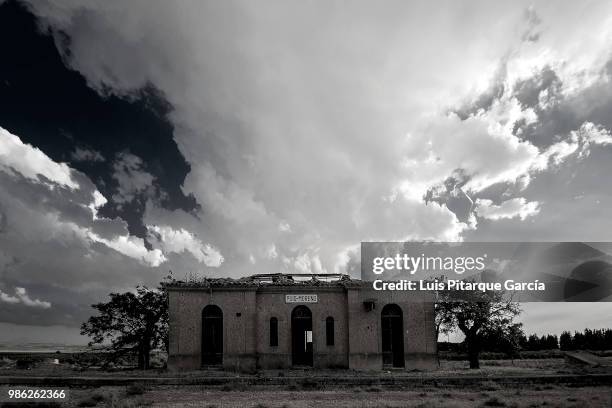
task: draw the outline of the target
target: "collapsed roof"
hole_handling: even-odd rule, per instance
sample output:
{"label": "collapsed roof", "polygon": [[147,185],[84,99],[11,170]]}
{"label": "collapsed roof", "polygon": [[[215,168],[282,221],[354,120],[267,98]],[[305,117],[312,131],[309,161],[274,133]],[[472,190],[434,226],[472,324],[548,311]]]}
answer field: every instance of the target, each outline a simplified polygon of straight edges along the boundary
{"label": "collapsed roof", "polygon": [[355,287],[360,286],[361,281],[357,279],[352,279],[349,275],[341,274],[292,274],[275,273],[271,274],[258,274],[240,278],[196,278],[185,281],[176,280],[164,285],[167,289],[194,288],[214,288],[237,287],[253,287],[286,286],[321,287]]}

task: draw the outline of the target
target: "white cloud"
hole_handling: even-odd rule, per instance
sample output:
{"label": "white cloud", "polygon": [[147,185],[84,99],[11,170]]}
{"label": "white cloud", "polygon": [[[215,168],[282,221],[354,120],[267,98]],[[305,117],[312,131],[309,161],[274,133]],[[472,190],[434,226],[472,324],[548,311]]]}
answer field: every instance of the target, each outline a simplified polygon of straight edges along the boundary
{"label": "white cloud", "polygon": [[547,148],[544,152],[542,152],[534,162],[532,169],[543,171],[548,168],[551,160],[555,165],[559,165],[569,156],[576,152],[580,146],[577,140],[572,138],[568,141],[562,141],[555,143]]}
{"label": "white cloud", "polygon": [[98,210],[108,202],[106,198],[97,190],[96,189],[93,193],[93,201],[86,206],[92,211],[93,218],[94,220],[98,219]]}
{"label": "white cloud", "polygon": [[182,253],[187,252],[194,256],[199,262],[211,267],[218,267],[222,264],[224,259],[221,253],[215,248],[209,244],[205,244],[192,233],[182,228],[175,229],[169,226],[162,226],[154,225],[147,227],[151,233],[152,230],[155,234],[150,234],[152,239],[157,239],[157,242],[161,247],[165,253]]}
{"label": "white cloud", "polygon": [[283,257],[282,261],[284,266],[284,271],[291,273],[299,273],[303,274],[316,273],[327,273],[326,269],[323,267],[319,256],[315,253],[310,253],[306,252],[294,257]]}
{"label": "white cloud", "polygon": [[584,122],[579,129],[571,132],[572,139],[582,144],[579,154],[580,157],[584,157],[589,156],[592,145],[607,145],[612,144],[612,136],[609,131],[601,126],[596,125],[590,122]]}
{"label": "white cloud", "polygon": [[[316,3],[253,4],[249,2],[225,3],[182,3],[178,6],[156,1],[126,4],[66,2],[33,3],[32,8],[56,29],[65,31],[71,39],[67,60],[94,88],[125,95],[149,83],[159,88],[174,108],[171,117],[176,142],[192,169],[182,187],[186,194],[192,193],[203,209],[196,217],[149,207],[146,224],[171,226],[211,240],[226,259],[220,273],[253,273],[251,258],[257,255],[259,269],[277,268],[307,252],[312,270],[317,256],[323,269],[336,269],[345,249],[364,239],[394,240],[409,239],[459,240],[476,225],[473,217],[462,223],[445,206],[422,201],[424,193],[461,169],[468,176],[464,190],[471,195],[499,183],[520,184],[523,190],[536,175],[564,162],[575,152],[571,138],[551,147],[530,142],[520,134],[522,127],[537,120],[535,111],[520,104],[511,92],[517,80],[531,77],[537,69],[549,65],[560,70],[566,93],[589,82],[577,80],[581,70],[600,71],[609,40],[605,36],[610,6],[598,5],[588,9],[574,3],[553,6],[539,2],[525,15],[532,2],[462,5],[450,2],[443,7],[423,3],[416,14],[412,4],[356,2],[349,7],[326,7]],[[486,88],[502,60],[508,63],[501,96],[495,95],[493,104],[465,120],[447,111]],[[139,183],[124,182],[126,200],[145,191],[146,173]],[[555,104],[555,95],[541,95],[542,106]],[[276,259],[265,257],[270,242],[275,242]],[[571,20],[581,14],[581,24]],[[309,263],[302,257],[300,267]]]}
{"label": "white cloud", "polygon": [[[467,21],[449,21],[441,26],[434,23],[438,8],[423,4],[426,22],[407,4],[358,2],[346,9],[299,2],[254,5],[249,2],[227,3],[186,3],[170,6],[164,2],[132,3],[119,7],[108,4],[69,2],[32,3],[33,9],[55,28],[65,31],[71,38],[70,53],[65,54],[72,68],[82,73],[95,88],[124,95],[150,82],[160,89],[174,108],[171,116],[176,142],[192,168],[182,187],[186,194],[192,193],[202,208],[200,219],[184,225],[199,237],[209,237],[226,257],[225,273],[252,272],[250,254],[265,257],[266,245],[276,243],[275,265],[258,262],[258,268],[278,268],[283,255],[293,258],[309,248],[320,248],[318,254],[323,269],[333,269],[340,252],[366,237],[388,240],[406,238],[459,239],[466,226],[443,206],[426,205],[422,200],[383,201],[405,177],[401,165],[406,139],[402,136],[419,122],[415,119],[423,112],[437,111],[443,104],[454,103],[496,67],[494,63],[516,39],[509,34],[523,14],[508,6],[472,7]],[[495,30],[480,25],[487,13],[496,13]],[[479,45],[467,49],[447,46],[454,41]],[[162,214],[160,219],[147,220],[148,224],[165,225],[169,214]],[[449,14],[460,9],[449,2]],[[411,178],[412,190],[420,180]],[[408,47],[405,40],[419,38]],[[426,28],[427,43],[420,41]],[[491,43],[482,41],[484,31]],[[174,28],[159,31],[160,26]]]}
{"label": "white cloud", "polygon": [[110,239],[104,238],[93,232],[87,230],[87,237],[95,242],[101,243],[128,257],[136,259],[148,266],[157,267],[167,260],[162,251],[158,249],[154,249],[150,250],[145,247],[143,239],[128,235],[122,235],[116,236]]}
{"label": "white cloud", "polygon": [[533,112],[522,111],[515,98],[506,101],[497,101],[492,111],[480,112],[463,120],[457,114],[451,113],[441,117],[437,116],[428,120],[420,131],[410,134],[407,141],[404,159],[406,177],[397,188],[411,199],[421,199],[428,189],[442,182],[460,168],[469,179],[464,187],[466,191],[477,192],[497,183],[509,182],[513,183],[520,177],[528,172],[539,154],[539,149],[529,142],[522,140],[511,131],[518,120],[532,120]]}
{"label": "white cloud", "polygon": [[16,295],[12,296],[0,291],[0,302],[3,302],[11,304],[22,304],[29,307],[34,307],[38,308],[47,309],[51,307],[51,303],[46,301],[42,301],[38,299],[32,299],[27,293],[26,289],[22,287],[15,287],[15,294]]}
{"label": "white cloud", "polygon": [[[142,240],[130,237],[123,222],[98,218],[97,211],[107,200],[89,186],[62,198],[31,194],[0,184],[0,197],[9,231],[0,235],[1,246],[26,261],[5,274],[55,285],[105,288],[153,279],[161,266],[190,270],[220,263],[221,251],[225,258],[217,273],[229,276],[264,271],[345,271],[360,240],[434,239],[460,240],[475,230],[474,215],[463,223],[443,205],[422,202],[424,192],[462,170],[467,175],[463,189],[472,196],[501,182],[529,198],[477,202],[478,216],[489,219],[541,219],[552,205],[567,219],[580,213],[581,223],[564,227],[567,238],[604,236],[608,230],[605,193],[583,194],[584,199],[567,202],[561,192],[573,176],[572,157],[586,158],[595,146],[609,146],[611,136],[599,120],[586,118],[583,126],[572,123],[576,131],[544,129],[535,141],[524,136],[525,123],[541,126],[535,111],[519,104],[512,94],[515,83],[549,66],[560,76],[561,93],[544,90],[536,94],[534,110],[557,108],[565,99],[601,79],[610,48],[610,2],[535,2],[524,28],[524,10],[534,2],[432,3],[354,1],[345,6],[340,3],[294,2],[277,3],[132,1],[128,2],[34,1],[31,8],[71,39],[65,59],[97,89],[125,96],[148,83],[158,87],[171,103],[175,140],[191,167],[182,191],[193,194],[203,209],[196,214],[163,210],[148,202],[145,225],[166,226],[166,236],[149,251]],[[154,181],[138,158],[126,156],[116,162],[117,200],[125,202],[148,194]],[[70,186],[75,172],[39,157],[25,165],[4,154],[5,166],[39,183],[41,174],[61,186]],[[518,240],[539,236],[557,240],[558,213],[544,225],[528,230],[525,222],[482,223],[494,239],[511,236]],[[501,62],[507,62],[500,92],[492,94],[493,103],[467,118],[447,113],[486,88]],[[547,191],[553,165],[562,174],[554,196]],[[596,97],[576,109],[580,114],[598,103]],[[591,207],[577,207],[574,201],[592,201]],[[78,203],[87,213],[77,212],[69,203]],[[197,237],[205,237],[216,245],[210,248]],[[539,181],[546,185],[538,191],[530,190]],[[494,228],[513,223],[515,230]]]}
{"label": "white cloud", "polygon": [[[68,203],[80,200],[88,200],[79,204],[90,210],[92,215],[87,225],[82,225],[64,218],[69,218],[68,214],[61,213],[66,209],[46,209],[42,216],[49,222],[49,226],[55,229],[54,233],[71,234],[87,242],[101,243],[124,255],[138,260],[144,264],[155,267],[167,261],[162,252],[158,249],[149,250],[145,247],[143,239],[131,236],[126,232],[110,237],[102,237],[93,230],[96,221],[103,222],[98,217],[97,212],[100,207],[106,203],[106,198],[89,183],[87,187],[79,185],[73,178],[76,173],[65,164],[59,164],[55,162],[39,150],[21,141],[19,137],[11,134],[0,127],[0,168],[10,169],[9,174],[18,173],[35,183],[40,183],[39,175],[43,175],[53,182],[70,188],[65,197],[59,197],[58,205],[64,206]],[[130,170],[136,167],[139,159],[130,155],[122,155],[122,168]],[[36,225],[22,224],[24,228],[34,229]],[[124,185],[126,191],[137,183],[133,182],[128,187]],[[34,199],[41,200],[42,195]],[[124,221],[115,221],[122,225]],[[32,237],[38,241],[41,237]],[[87,191],[82,197],[82,190]]]}
{"label": "white cloud", "polygon": [[[10,133],[6,130],[0,127],[0,168],[6,172],[11,171],[17,172],[29,179],[38,182],[43,183],[43,177],[58,185],[72,189],[76,189],[80,186],[72,177],[70,168],[65,163],[57,163],[52,160],[37,148],[22,142],[20,138]],[[48,186],[53,187],[53,183]]]}
{"label": "white cloud", "polygon": [[517,217],[523,220],[530,216],[536,215],[540,210],[540,204],[534,201],[528,202],[524,197],[507,200],[498,205],[494,204],[492,200],[484,199],[477,199],[476,202],[475,212],[480,217],[493,220],[510,219]]}
{"label": "white cloud", "polygon": [[8,294],[1,291],[0,292],[0,301],[11,304],[15,304],[20,302],[20,299],[15,296],[8,295]]}
{"label": "white cloud", "polygon": [[610,131],[599,125],[596,125],[590,122],[584,122],[578,129],[570,132],[566,139],[555,143],[546,148],[534,161],[531,167],[535,171],[541,171],[545,170],[549,167],[550,161],[558,166],[572,154],[577,153],[578,158],[584,158],[589,156],[591,150],[594,145],[599,145],[603,146],[612,144],[612,137]]}
{"label": "white cloud", "polygon": [[38,299],[31,299],[27,293],[26,289],[22,287],[15,287],[15,293],[16,295],[24,305],[32,307],[37,307],[47,309],[51,307],[51,303],[46,301],[42,301]]}
{"label": "white cloud", "polygon": [[612,136],[609,131],[601,126],[596,125],[590,122],[584,122],[576,133],[586,140],[587,142],[596,144],[605,145],[612,144]]}
{"label": "white cloud", "polygon": [[[22,143],[17,136],[11,136],[11,146],[20,146],[25,158],[9,171],[0,171],[0,214],[1,221],[0,246],[4,255],[0,261],[3,265],[1,284],[22,288],[34,283],[52,292],[59,290],[83,292],[83,296],[90,291],[104,288],[133,286],[137,282],[155,283],[161,274],[157,268],[168,261],[161,249],[148,249],[143,239],[130,235],[125,222],[120,219],[108,219],[98,215],[98,209],[105,204],[106,199],[86,176],[64,165],[60,166],[38,151],[32,155],[24,151],[32,148]],[[64,176],[70,176],[75,188],[49,188],[50,180],[43,184],[36,176],[37,172],[55,168],[60,170]],[[17,290],[14,295],[9,293],[0,294],[3,302],[11,302],[21,305],[45,307],[45,301],[30,298],[25,290]],[[7,163],[7,157],[0,156],[0,163]],[[54,186],[63,180],[59,177],[55,177]],[[7,139],[1,138],[0,142],[5,146]],[[26,178],[15,177],[20,174]]]}

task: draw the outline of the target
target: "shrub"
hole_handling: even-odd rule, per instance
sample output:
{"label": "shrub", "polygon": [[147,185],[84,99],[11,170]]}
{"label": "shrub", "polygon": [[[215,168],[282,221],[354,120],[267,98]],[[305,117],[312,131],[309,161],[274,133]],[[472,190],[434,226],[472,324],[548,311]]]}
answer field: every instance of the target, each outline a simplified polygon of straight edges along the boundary
{"label": "shrub", "polygon": [[35,365],[35,361],[32,359],[18,359],[15,364],[15,367],[18,369],[28,370],[32,369]]}
{"label": "shrub", "polygon": [[145,390],[145,386],[143,384],[139,383],[135,383],[130,385],[126,388],[126,394],[129,396],[140,395],[144,394]]}
{"label": "shrub", "polygon": [[145,401],[142,397],[138,397],[134,399],[126,399],[115,401],[109,406],[112,408],[140,408],[151,405],[153,403],[150,401]]}
{"label": "shrub", "polygon": [[501,400],[497,397],[493,397],[488,399],[482,404],[482,406],[489,407],[504,407],[508,405],[505,402]]}
{"label": "shrub", "polygon": [[230,382],[225,384],[221,387],[221,391],[229,392],[230,391],[244,391],[246,388],[245,384],[244,384],[240,382]]}
{"label": "shrub", "polygon": [[97,401],[91,397],[88,397],[78,402],[77,405],[79,407],[93,407],[97,405],[98,403],[98,401]]}
{"label": "shrub", "polygon": [[495,391],[500,389],[500,387],[496,382],[492,381],[484,381],[486,382],[481,382],[481,389],[487,391]]}
{"label": "shrub", "polygon": [[321,388],[321,386],[317,381],[308,379],[303,381],[302,381],[301,385],[303,389],[308,390],[316,389]]}
{"label": "shrub", "polygon": [[97,392],[99,393],[94,393],[91,397],[91,399],[97,402],[101,402],[107,399],[107,397],[105,394],[101,393]]}

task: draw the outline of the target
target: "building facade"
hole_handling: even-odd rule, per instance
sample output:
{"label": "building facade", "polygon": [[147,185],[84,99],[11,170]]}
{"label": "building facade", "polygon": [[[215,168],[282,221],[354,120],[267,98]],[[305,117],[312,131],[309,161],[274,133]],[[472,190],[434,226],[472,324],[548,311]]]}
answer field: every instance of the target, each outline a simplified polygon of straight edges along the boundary
{"label": "building facade", "polygon": [[331,368],[346,368],[364,370],[389,368],[408,369],[432,369],[437,367],[433,298],[429,294],[391,291],[373,291],[371,284],[340,275],[257,275],[240,279],[208,279],[195,283],[176,282],[168,286],[170,327],[168,368],[174,370],[194,370],[213,366],[242,371],[298,367]]}

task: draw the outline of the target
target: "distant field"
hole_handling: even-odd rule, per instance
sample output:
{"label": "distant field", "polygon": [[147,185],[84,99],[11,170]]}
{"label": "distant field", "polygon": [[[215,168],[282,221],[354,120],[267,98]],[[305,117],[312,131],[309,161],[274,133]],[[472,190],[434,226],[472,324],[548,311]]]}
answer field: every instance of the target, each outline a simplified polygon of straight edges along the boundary
{"label": "distant field", "polygon": [[[563,358],[549,358],[547,359],[496,360],[482,360],[480,369],[476,370],[469,369],[469,364],[465,361],[440,361],[440,369],[433,371],[394,371],[393,376],[434,376],[457,375],[527,375],[538,374],[542,375],[573,372],[574,368],[567,365]],[[177,373],[170,373],[162,369],[143,371],[127,368],[118,367],[113,369],[103,370],[98,367],[88,367],[70,363],[71,358],[64,356],[66,363],[52,364],[46,358],[27,371],[28,375],[47,376],[85,375],[98,376],[115,376],[120,375],[133,376],[168,375],[173,376]],[[273,376],[301,376],[305,373],[314,373],[333,376],[344,373],[354,373],[354,375],[370,375],[374,373],[385,375],[385,371],[365,372],[345,370],[268,370],[263,372]],[[17,369],[14,365],[3,359],[0,352],[0,375],[24,375],[26,370]],[[192,372],[182,372],[183,376],[197,375],[226,376],[241,375],[234,372],[216,371],[205,372],[197,370]],[[56,356],[52,354],[44,357],[54,358]]]}
{"label": "distant field", "polygon": [[[177,373],[171,373],[161,368],[145,371],[136,370],[132,367],[119,365],[106,369],[102,369],[97,365],[101,359],[100,353],[54,353],[0,352],[0,375],[13,375],[60,376],[99,376],[103,377],[122,376],[175,376]],[[538,358],[507,360],[481,360],[481,369],[471,370],[467,361],[455,360],[441,360],[439,369],[434,371],[394,371],[393,376],[432,376],[495,375],[538,375],[565,374],[577,372],[583,372],[585,368],[567,364],[564,358],[557,357],[553,358]],[[377,374],[386,375],[386,371],[364,372],[354,372],[350,370],[307,370],[306,373],[313,373],[332,376],[344,373],[351,373],[351,375],[368,375]],[[181,372],[181,376],[227,376],[242,375],[231,371],[227,372],[219,370],[205,372],[197,370],[190,372]],[[261,372],[272,376],[304,376],[305,370],[268,370]],[[26,370],[16,368],[16,363],[20,358],[33,362],[32,367]],[[605,357],[609,364],[612,368],[612,357]]]}
{"label": "distant field", "polygon": [[0,344],[0,354],[5,353],[25,353],[29,352],[34,353],[54,353],[58,351],[62,353],[68,353],[83,352],[92,350],[85,345],[71,345],[47,343],[30,343],[26,344]]}

